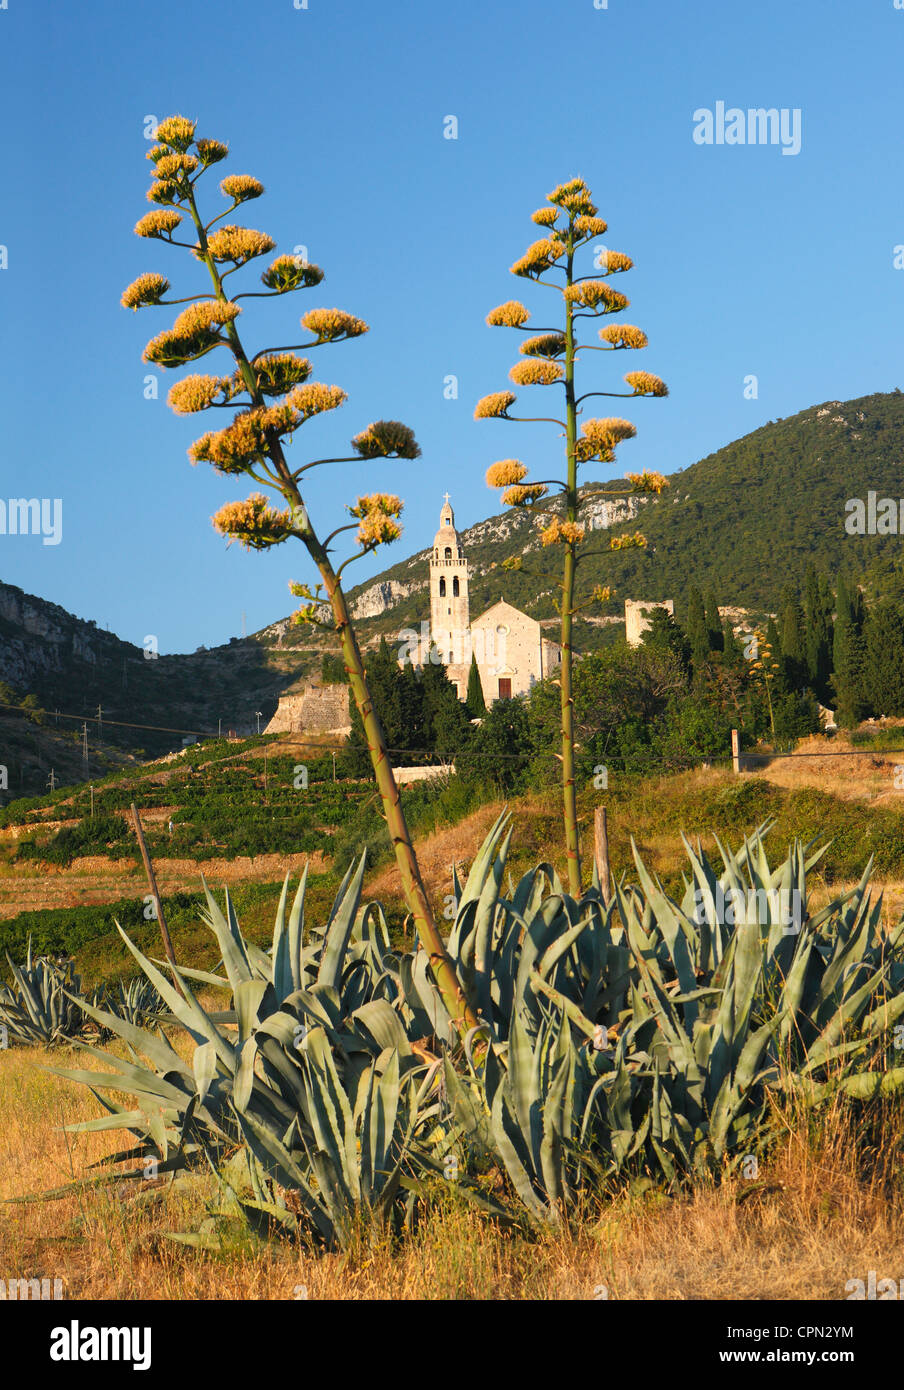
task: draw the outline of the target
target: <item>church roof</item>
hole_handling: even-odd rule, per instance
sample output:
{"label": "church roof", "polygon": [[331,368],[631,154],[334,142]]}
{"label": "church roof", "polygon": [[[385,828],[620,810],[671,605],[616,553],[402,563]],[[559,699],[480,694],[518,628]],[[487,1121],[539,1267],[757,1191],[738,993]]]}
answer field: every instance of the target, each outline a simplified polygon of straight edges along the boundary
{"label": "church roof", "polygon": [[523,619],[539,628],[539,622],[503,599],[500,599],[489,607],[480,616],[472,621],[472,626],[476,623],[482,623],[492,616],[498,618],[506,616],[513,616]]}

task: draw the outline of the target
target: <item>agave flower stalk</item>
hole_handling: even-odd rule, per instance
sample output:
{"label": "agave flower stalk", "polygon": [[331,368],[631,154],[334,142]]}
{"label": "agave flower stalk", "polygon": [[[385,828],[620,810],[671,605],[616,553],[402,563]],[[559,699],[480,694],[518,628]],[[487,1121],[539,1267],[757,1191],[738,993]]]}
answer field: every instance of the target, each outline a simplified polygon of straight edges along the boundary
{"label": "agave flower stalk", "polygon": [[[348,397],[341,388],[310,380],[312,362],[297,353],[357,337],[368,331],[367,323],[339,309],[312,309],[300,321],[308,336],[304,342],[248,354],[237,324],[243,299],[279,296],[321,283],[324,271],[295,255],[277,256],[260,276],[264,289],[230,296],[225,287],[226,278],[276,247],[267,233],[222,221],[242,204],[262,195],[264,187],[250,175],[230,175],[219,186],[230,205],[205,223],[197,201],[197,181],[229,152],[220,141],[195,138],[195,122],[173,115],[160,123],[149,157],[154,167],[148,199],[158,207],[135,225],[138,235],[189,249],[208,270],[212,291],[176,300],[163,298],[171,286],[163,274],[142,274],[123,294],[122,305],[135,309],[160,304],[187,304],[171,328],[147,343],[144,360],[168,368],[183,366],[223,347],[231,354],[235,370],[226,376],[192,375],[178,382],[169,392],[169,404],[179,415],[220,408],[236,411],[228,427],[206,433],[188,450],[192,462],[208,462],[222,475],[247,475],[279,497],[285,508],[272,508],[263,492],[224,506],[213,519],[217,531],[251,549],[266,549],[293,536],[302,540],[321,577],[314,593],[304,583],[290,586],[295,595],[308,601],[295,613],[296,620],[332,627],[340,641],[351,691],[367,734],[373,766],[408,908],[450,1014],[463,1031],[478,1025],[444,945],[426,893],[341,582],[345,565],[400,536],[401,499],[380,493],[362,497],[346,509],[353,519],[321,540],[310,519],[301,488],[302,475],[316,466],[380,458],[415,459],[421,453],[411,429],[397,421],[378,420],[353,438],[351,456],[312,459],[295,468],[287,460],[283,441],[314,417],[342,406]],[[356,530],[356,550],[337,568],[331,559],[331,542],[348,530]],[[187,215],[194,230],[194,243],[173,237]]]}
{"label": "agave flower stalk", "polygon": [[[521,359],[510,371],[511,380],[518,386],[560,387],[564,391],[563,416],[522,417],[508,414],[517,397],[512,391],[496,392],[478,401],[474,418],[541,421],[560,425],[566,445],[566,478],[526,482],[528,470],[517,458],[495,462],[487,472],[488,485],[503,488],[503,504],[555,513],[542,532],[543,545],[561,545],[563,553],[560,612],[562,657],[560,674],[563,807],[569,890],[575,898],[581,895],[581,867],[575,777],[573,695],[573,634],[575,614],[585,605],[576,601],[577,573],[586,531],[580,519],[583,501],[577,473],[581,465],[614,463],[616,446],[637,433],[630,422],[617,418],[585,419],[578,434],[582,402],[594,396],[667,396],[665,382],[646,372],[629,372],[623,377],[630,389],[625,392],[590,391],[577,396],[575,370],[580,352],[643,348],[648,340],[641,330],[628,324],[600,329],[600,347],[579,342],[577,320],[621,313],[630,301],[606,283],[609,276],[631,269],[630,257],[602,248],[594,262],[594,275],[575,275],[575,254],[607,231],[584,181],[577,178],[556,187],[532,220],[546,231],[544,238],[533,243],[510,271],[561,293],[563,314],[555,328],[525,328],[531,313],[517,300],[500,305],[487,316],[487,323],[533,334],[520,345]],[[616,496],[641,492],[661,492],[668,482],[659,473],[627,474],[628,485],[608,494]],[[639,533],[611,538],[610,549],[646,546],[645,538]],[[598,585],[589,600],[606,602],[614,591]],[[545,503],[551,485],[560,491]]]}

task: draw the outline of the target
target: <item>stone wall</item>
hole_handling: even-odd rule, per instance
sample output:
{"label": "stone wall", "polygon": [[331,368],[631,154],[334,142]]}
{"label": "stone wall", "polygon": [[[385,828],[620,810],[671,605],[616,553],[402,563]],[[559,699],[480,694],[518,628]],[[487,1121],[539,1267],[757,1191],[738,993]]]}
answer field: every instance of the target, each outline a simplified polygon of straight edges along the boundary
{"label": "stone wall", "polygon": [[425,780],[448,777],[454,774],[455,770],[454,764],[447,765],[426,765],[410,767],[399,767],[394,769],[395,779],[398,785],[402,785]]}
{"label": "stone wall", "polygon": [[281,696],[276,713],[266,727],[265,733],[279,733],[346,734],[350,731],[349,688],[344,684],[315,685],[310,684],[297,693]]}
{"label": "stone wall", "polygon": [[626,638],[629,645],[635,647],[639,645],[643,634],[650,626],[649,621],[642,616],[645,609],[664,608],[670,615],[674,617],[674,604],[673,600],[659,601],[643,601],[625,600],[625,611]]}

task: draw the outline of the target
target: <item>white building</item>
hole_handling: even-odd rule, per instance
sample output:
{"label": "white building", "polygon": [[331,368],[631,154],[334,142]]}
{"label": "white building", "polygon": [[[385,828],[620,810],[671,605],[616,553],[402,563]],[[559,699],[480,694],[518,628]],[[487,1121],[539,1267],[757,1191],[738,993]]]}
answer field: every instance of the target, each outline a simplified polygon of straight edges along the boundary
{"label": "white building", "polygon": [[430,636],[441,656],[461,699],[465,699],[472,655],[476,658],[486,704],[526,693],[538,681],[548,677],[561,663],[561,647],[543,636],[540,623],[504,600],[497,601],[476,620],[470,620],[469,569],[447,492],[430,558]]}

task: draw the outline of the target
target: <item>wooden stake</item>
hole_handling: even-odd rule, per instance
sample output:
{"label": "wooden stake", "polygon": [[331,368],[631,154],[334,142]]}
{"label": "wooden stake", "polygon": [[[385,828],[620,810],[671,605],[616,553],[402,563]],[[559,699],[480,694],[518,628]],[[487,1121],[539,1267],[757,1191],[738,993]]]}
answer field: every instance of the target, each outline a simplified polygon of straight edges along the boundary
{"label": "wooden stake", "polygon": [[[148,882],[154,902],[165,955],[171,966],[175,968],[177,965],[170,936],[167,927],[154,871],[146,843],[140,818],[136,805],[132,802],[131,807],[135,831],[142,857]],[[178,979],[174,977],[174,983],[180,988]]]}
{"label": "wooden stake", "polygon": [[733,768],[735,774],[739,774],[741,769],[740,762],[740,752],[739,733],[737,729],[732,729],[731,734],[731,745]]}
{"label": "wooden stake", "polygon": [[605,808],[597,807],[594,813],[594,853],[598,877],[604,902],[608,904],[611,898],[611,879],[607,825],[607,813]]}

